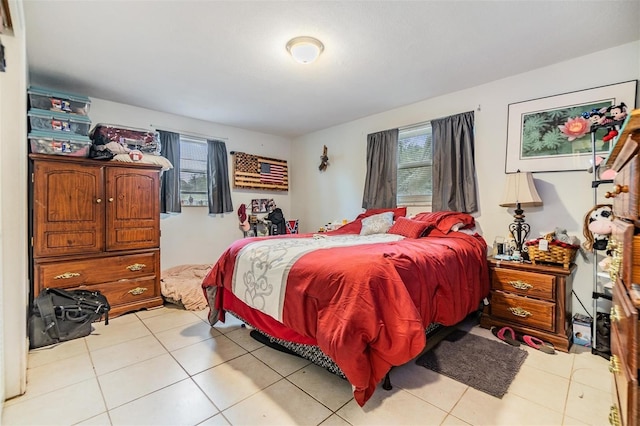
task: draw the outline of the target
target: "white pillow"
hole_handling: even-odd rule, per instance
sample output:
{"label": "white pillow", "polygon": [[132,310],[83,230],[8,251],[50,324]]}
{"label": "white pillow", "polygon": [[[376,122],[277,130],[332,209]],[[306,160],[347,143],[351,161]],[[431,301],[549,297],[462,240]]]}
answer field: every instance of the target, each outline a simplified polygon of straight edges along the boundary
{"label": "white pillow", "polygon": [[367,217],[362,220],[362,226],[360,234],[361,235],[381,234],[385,233],[390,229],[393,224],[393,220],[394,212],[386,212]]}

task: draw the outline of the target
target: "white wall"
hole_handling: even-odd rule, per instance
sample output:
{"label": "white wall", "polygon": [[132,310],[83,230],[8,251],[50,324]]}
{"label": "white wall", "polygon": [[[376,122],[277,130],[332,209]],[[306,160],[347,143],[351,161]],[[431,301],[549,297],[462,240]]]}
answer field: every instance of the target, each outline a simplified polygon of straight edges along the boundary
{"label": "white wall", "polygon": [[[291,204],[289,192],[236,190],[231,188],[234,209],[231,213],[209,216],[207,207],[183,207],[181,214],[161,219],[161,268],[165,269],[180,264],[207,264],[214,263],[226,248],[234,241],[242,237],[238,224],[237,210],[241,203],[249,204],[252,198],[272,198],[288,218]],[[232,151],[236,151],[266,156],[289,161],[289,171],[294,168],[291,162],[290,149],[291,143],[289,139],[164,113],[112,102],[93,97],[89,115],[93,124],[104,123],[128,126],[146,129],[157,128],[225,140],[228,154]],[[230,181],[232,186],[233,157],[229,155]]]}
{"label": "white wall", "polygon": [[[296,138],[292,146],[292,156],[296,161],[292,176],[292,215],[301,218],[301,232],[312,232],[328,221],[343,217],[351,219],[361,212],[362,196],[366,171],[366,135],[373,132],[412,124],[475,109],[476,142],[476,163],[480,201],[480,212],[475,215],[490,245],[497,235],[505,236],[514,211],[498,206],[505,181],[505,162],[508,104],[636,79],[640,79],[640,40],[593,54],[437,98],[427,100]],[[532,236],[559,226],[583,240],[582,227],[584,216],[593,205],[593,193],[591,187],[591,175],[585,172],[538,173],[534,175],[536,186],[545,204],[541,207],[525,209],[526,221],[532,226]],[[592,266],[579,258],[574,288],[583,303],[590,309],[592,284]],[[330,163],[326,172],[319,172],[317,168],[323,145],[327,145]],[[574,297],[573,312],[583,312]]]}
{"label": "white wall", "polygon": [[6,63],[7,67],[6,72],[0,74],[0,317],[2,321],[0,345],[3,373],[0,377],[1,401],[24,393],[26,389],[27,342],[26,337],[26,316],[29,290],[27,256],[27,201],[26,80],[27,72],[23,14],[21,1],[9,1],[14,30],[14,35],[0,35],[0,39],[5,47]]}

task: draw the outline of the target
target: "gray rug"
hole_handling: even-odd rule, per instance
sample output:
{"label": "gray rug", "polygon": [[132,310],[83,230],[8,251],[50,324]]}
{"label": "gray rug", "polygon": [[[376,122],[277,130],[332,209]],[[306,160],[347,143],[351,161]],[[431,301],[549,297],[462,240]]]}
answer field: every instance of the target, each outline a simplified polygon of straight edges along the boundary
{"label": "gray rug", "polygon": [[416,363],[483,392],[499,398],[503,397],[528,354],[525,350],[511,346],[502,342],[467,333],[460,330],[455,330],[441,341],[433,348],[418,358]]}

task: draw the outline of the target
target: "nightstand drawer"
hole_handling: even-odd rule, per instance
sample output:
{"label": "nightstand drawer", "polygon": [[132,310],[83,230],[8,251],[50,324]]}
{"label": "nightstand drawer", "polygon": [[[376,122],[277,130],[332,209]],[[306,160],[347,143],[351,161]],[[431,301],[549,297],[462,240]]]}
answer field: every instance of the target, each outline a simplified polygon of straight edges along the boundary
{"label": "nightstand drawer", "polygon": [[555,290],[555,276],[516,270],[496,268],[492,270],[491,283],[492,289],[528,296],[550,300],[554,300]]}
{"label": "nightstand drawer", "polygon": [[499,291],[492,291],[491,308],[491,313],[493,316],[507,320],[511,322],[552,332],[555,332],[555,304],[550,302],[512,295]]}

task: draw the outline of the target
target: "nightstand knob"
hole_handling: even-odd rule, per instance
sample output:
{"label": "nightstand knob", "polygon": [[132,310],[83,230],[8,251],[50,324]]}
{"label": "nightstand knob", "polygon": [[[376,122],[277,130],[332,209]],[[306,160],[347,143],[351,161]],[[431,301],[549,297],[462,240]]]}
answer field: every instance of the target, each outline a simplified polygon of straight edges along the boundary
{"label": "nightstand knob", "polygon": [[509,310],[512,314],[519,317],[526,318],[533,315],[531,312],[527,311],[520,307],[510,307]]}
{"label": "nightstand knob", "polygon": [[616,374],[620,372],[620,366],[618,357],[615,355],[611,355],[611,356],[608,368],[611,373]]}
{"label": "nightstand knob", "polygon": [[521,280],[516,280],[518,281],[509,281],[508,284],[512,286],[514,288],[520,290],[525,290],[525,291],[530,289],[534,286],[530,284]]}

